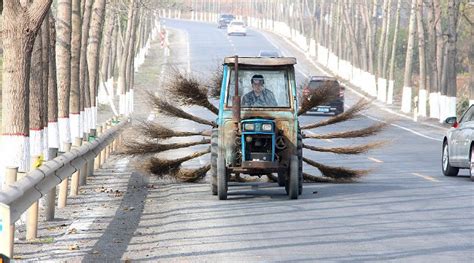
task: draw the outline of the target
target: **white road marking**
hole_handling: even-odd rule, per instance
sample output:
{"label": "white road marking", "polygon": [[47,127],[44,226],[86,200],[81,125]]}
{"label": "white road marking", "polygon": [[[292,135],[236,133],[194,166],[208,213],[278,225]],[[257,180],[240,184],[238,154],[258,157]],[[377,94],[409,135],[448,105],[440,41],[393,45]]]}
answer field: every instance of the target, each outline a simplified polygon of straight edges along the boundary
{"label": "white road marking", "polygon": [[368,159],[377,163],[382,163],[384,162],[380,160],[372,157],[368,157]]}
{"label": "white road marking", "polygon": [[420,177],[427,180],[434,182],[440,182],[439,180],[434,178],[430,176],[423,175],[418,173],[412,173],[412,175],[414,175],[418,177]]}

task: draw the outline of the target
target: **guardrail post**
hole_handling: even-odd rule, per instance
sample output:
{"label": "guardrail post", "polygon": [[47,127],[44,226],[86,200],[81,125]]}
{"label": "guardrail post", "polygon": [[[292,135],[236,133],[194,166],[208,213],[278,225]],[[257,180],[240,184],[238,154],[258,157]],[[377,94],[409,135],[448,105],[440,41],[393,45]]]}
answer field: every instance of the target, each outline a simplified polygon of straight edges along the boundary
{"label": "guardrail post", "polygon": [[[106,147],[105,147],[101,150],[100,157],[100,167],[103,167],[101,166],[105,163],[106,153]],[[105,133],[106,131],[106,124],[103,124],[99,127],[101,127],[101,135]]]}
{"label": "guardrail post", "polygon": [[[37,238],[38,215],[39,206],[37,201],[36,201],[28,208],[27,213],[26,235],[26,240],[32,240]],[[31,169],[33,170],[37,168],[36,166],[40,156],[32,156],[31,159],[31,165],[32,163]]]}
{"label": "guardrail post", "polygon": [[[79,191],[79,179],[81,172],[82,171],[78,168],[75,169],[77,169],[76,172],[73,173],[71,177],[70,196],[77,196]],[[74,142],[72,148],[77,148],[81,146],[82,142],[81,138],[80,137],[76,137],[74,140]]]}
{"label": "guardrail post", "polygon": [[[92,159],[88,160],[88,171],[87,176],[94,176],[95,162],[93,157]],[[97,135],[97,130],[95,129],[90,129],[89,139],[90,140],[88,141],[92,143],[93,139],[94,141]]]}
{"label": "guardrail post", "polygon": [[[14,222],[10,222],[10,214],[6,215],[2,215],[0,218],[3,218],[3,220],[0,224],[1,229],[0,230],[0,241],[1,239],[0,246],[1,247],[0,251],[6,251],[5,256],[9,258],[13,258],[14,236],[15,230],[15,226]],[[6,186],[11,185],[17,181],[18,167],[7,167],[6,169],[4,185]]]}
{"label": "guardrail post", "polygon": [[[82,186],[86,185],[87,177],[89,173],[89,170],[88,165],[89,161],[87,159],[82,169],[81,170],[79,177],[79,185]],[[82,144],[85,144],[88,140],[88,134],[86,133],[84,133],[84,135],[83,139]]]}
{"label": "guardrail post", "polygon": [[[96,170],[100,168],[101,162],[100,164],[101,156],[101,152],[99,152],[95,159],[94,164],[94,170]],[[99,137],[102,133],[102,127],[100,126],[98,126],[97,131],[97,137]]]}
{"label": "guardrail post", "polygon": [[[63,208],[66,206],[67,202],[67,196],[68,182],[68,178],[70,177],[66,177],[60,184],[59,191],[58,204],[58,208]],[[63,147],[65,151],[66,152],[70,151],[71,147],[71,143],[64,143]]]}
{"label": "guardrail post", "polygon": [[[50,192],[46,195],[45,200],[45,220],[50,221],[54,219],[55,211],[56,191],[56,187],[53,187]],[[51,160],[57,157],[58,153],[58,148],[49,148],[49,154],[48,152],[49,158]]]}

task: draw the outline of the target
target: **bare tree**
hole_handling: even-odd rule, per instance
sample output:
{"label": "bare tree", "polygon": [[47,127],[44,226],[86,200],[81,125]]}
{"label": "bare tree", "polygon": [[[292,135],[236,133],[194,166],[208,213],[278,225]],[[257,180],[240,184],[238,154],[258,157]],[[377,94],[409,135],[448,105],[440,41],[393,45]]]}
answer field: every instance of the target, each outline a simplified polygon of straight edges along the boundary
{"label": "bare tree", "polygon": [[400,16],[400,12],[401,8],[402,0],[398,0],[396,12],[395,27],[393,37],[391,52],[390,60],[389,73],[389,87],[388,92],[387,101],[390,105],[393,101],[393,97],[394,79],[395,64],[396,54],[396,45],[398,37],[399,26]]}
{"label": "bare tree", "polygon": [[47,161],[49,159],[48,152],[49,145],[48,134],[48,122],[49,124],[48,113],[49,103],[48,99],[49,87],[50,61],[51,57],[50,52],[51,47],[50,42],[50,23],[49,18],[51,15],[49,11],[42,24],[41,30],[42,34],[42,79],[43,99],[42,97],[43,105],[43,118],[42,116],[44,130],[43,137],[44,138],[43,143],[44,148],[43,155]]}
{"label": "bare tree", "polygon": [[80,114],[81,110],[80,99],[81,99],[80,80],[80,67],[81,45],[81,34],[82,32],[81,25],[80,0],[72,0],[71,37],[71,77],[70,88],[71,86],[70,95],[70,115],[71,137],[72,139],[79,138],[83,137],[81,126]]}
{"label": "bare tree", "polygon": [[411,111],[412,95],[412,78],[413,62],[413,58],[416,29],[416,8],[417,0],[412,0],[411,7],[409,27],[406,56],[405,63],[405,69],[404,78],[402,99],[402,103],[401,110],[406,113],[408,113]]}
{"label": "bare tree", "polygon": [[56,37],[55,20],[53,16],[49,15],[50,38],[49,39],[50,43],[49,62],[48,91],[48,141],[49,147],[55,148],[59,148],[59,144],[58,117],[58,101],[56,71]]}
{"label": "bare tree", "polygon": [[105,10],[106,0],[95,0],[93,6],[91,19],[90,26],[89,37],[87,51],[87,58],[89,78],[89,82],[90,98],[92,109],[92,122],[91,120],[92,127],[96,127],[97,115],[96,98],[97,94],[99,63],[99,49],[101,41],[101,34],[103,27],[103,23],[105,15]]}
{"label": "bare tree", "polygon": [[70,131],[69,108],[70,89],[71,79],[71,52],[70,48],[71,42],[71,0],[58,0],[57,25],[57,36],[58,40],[56,41],[57,63],[58,94],[58,122],[59,126],[60,148],[62,151],[66,150],[63,147],[64,143],[71,143]]}
{"label": "bare tree", "polygon": [[90,97],[89,84],[87,74],[87,68],[88,70],[87,61],[87,51],[90,23],[91,12],[93,0],[86,0],[84,3],[82,19],[81,47],[80,56],[80,81],[81,105],[84,109],[84,120],[82,121],[84,126],[84,132],[88,134],[92,128],[96,128],[91,125],[92,113]]}
{"label": "bare tree", "polygon": [[[34,2],[28,7],[22,6],[19,1],[3,1],[2,26],[3,62],[2,89],[2,126],[1,131],[2,135],[0,148],[4,166],[14,166],[19,167],[19,171],[27,171],[29,168],[29,110],[28,106],[29,100],[29,79],[31,63],[31,55],[35,38],[45,16],[50,7],[52,0],[39,0]],[[0,182],[3,182],[3,177],[4,169],[0,167]]]}
{"label": "bare tree", "polygon": [[426,67],[425,52],[426,54],[425,45],[425,33],[423,21],[423,0],[418,0],[417,5],[417,26],[418,36],[419,70],[419,80],[418,103],[418,108],[419,110],[418,115],[423,117],[427,117],[427,103],[426,105],[427,97],[426,82],[427,78],[426,73]]}

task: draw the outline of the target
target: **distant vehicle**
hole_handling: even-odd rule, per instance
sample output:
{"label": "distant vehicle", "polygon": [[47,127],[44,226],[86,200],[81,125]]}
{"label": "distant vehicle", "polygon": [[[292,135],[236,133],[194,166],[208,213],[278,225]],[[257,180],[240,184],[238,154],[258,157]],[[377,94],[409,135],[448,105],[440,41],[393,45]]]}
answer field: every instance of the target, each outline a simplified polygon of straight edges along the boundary
{"label": "distant vehicle", "polygon": [[231,21],[229,25],[227,27],[227,34],[230,35],[242,35],[244,36],[248,33],[247,32],[245,25],[242,21],[238,21],[234,20],[235,21]]}
{"label": "distant vehicle", "polygon": [[228,24],[233,20],[236,18],[231,14],[223,14],[219,16],[218,23],[218,28],[227,28]]}
{"label": "distant vehicle", "polygon": [[309,80],[307,86],[305,86],[303,90],[302,99],[309,99],[310,94],[314,92],[315,89],[329,85],[334,88],[335,92],[339,92],[339,97],[326,105],[321,105],[312,109],[311,111],[321,113],[333,113],[337,115],[344,112],[344,95],[345,87],[341,85],[336,79],[332,77],[322,76],[312,76]]}
{"label": "distant vehicle", "polygon": [[258,57],[259,56],[260,57],[270,57],[275,58],[280,57],[280,55],[278,51],[274,50],[261,50],[260,49]]}
{"label": "distant vehicle", "polygon": [[471,105],[464,113],[458,121],[456,117],[449,117],[444,122],[453,125],[448,131],[443,141],[442,160],[442,171],[445,176],[457,176],[460,169],[469,169],[470,173],[470,179],[474,182],[474,109],[474,105]]}

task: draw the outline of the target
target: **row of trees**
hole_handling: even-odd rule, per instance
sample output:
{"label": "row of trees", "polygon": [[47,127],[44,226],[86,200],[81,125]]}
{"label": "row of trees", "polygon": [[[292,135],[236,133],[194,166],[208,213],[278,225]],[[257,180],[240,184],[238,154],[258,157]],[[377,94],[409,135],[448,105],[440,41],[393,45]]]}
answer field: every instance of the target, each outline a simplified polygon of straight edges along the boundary
{"label": "row of trees", "polygon": [[[132,109],[131,105],[134,79],[134,66],[137,57],[144,57],[143,51],[154,32],[156,20],[154,14],[145,1],[131,0],[108,1],[104,0],[59,0],[52,6],[52,0],[36,0],[14,1],[3,1],[2,26],[3,60],[1,150],[2,165],[0,175],[6,166],[19,167],[19,171],[24,172],[29,170],[31,156],[47,156],[47,149],[53,147],[65,151],[69,143],[76,138],[87,138],[97,125],[97,98],[99,87],[106,87],[104,83],[118,75],[117,90],[120,100],[120,114],[128,115]],[[109,85],[108,93],[114,94]]]}
{"label": "row of trees", "polygon": [[390,82],[395,81],[395,98],[401,99],[401,109],[405,112],[411,112],[413,97],[418,96],[418,116],[437,118],[443,121],[445,117],[456,114],[456,98],[462,86],[458,87],[459,77],[466,70],[470,76],[467,95],[472,105],[474,98],[473,64],[474,40],[474,4],[466,0],[314,0],[252,0],[248,1],[230,0],[217,1],[213,0],[185,0],[180,2],[183,8],[199,12],[229,12],[246,17],[253,17],[283,22],[307,38],[308,42],[312,39],[318,44],[327,48],[339,58],[350,62],[353,66],[369,72],[375,76],[379,97],[382,101],[387,101],[386,91]]}

